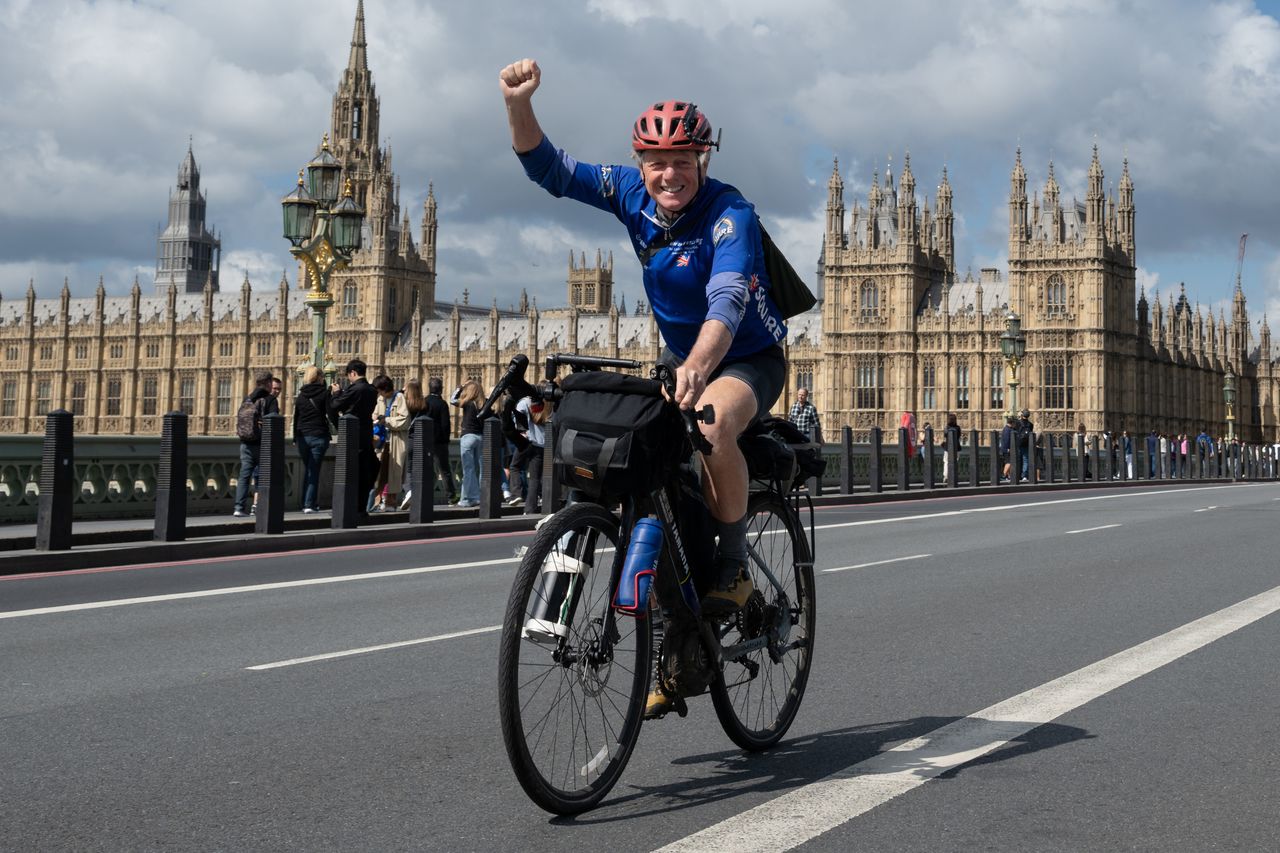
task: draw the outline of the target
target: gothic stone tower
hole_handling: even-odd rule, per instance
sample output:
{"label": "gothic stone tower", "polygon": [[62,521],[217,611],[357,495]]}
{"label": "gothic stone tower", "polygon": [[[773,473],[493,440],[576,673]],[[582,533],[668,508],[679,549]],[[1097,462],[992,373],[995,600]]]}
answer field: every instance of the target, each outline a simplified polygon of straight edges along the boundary
{"label": "gothic stone tower", "polygon": [[178,174],[176,192],[170,194],[167,226],[159,236],[155,280],[156,295],[162,296],[168,293],[171,285],[180,293],[200,294],[209,283],[215,293],[219,288],[220,240],[206,229],[206,197],[200,190],[200,174],[190,144]]}
{"label": "gothic stone tower", "polygon": [[1133,186],[1126,161],[1120,183],[1120,202],[1106,200],[1096,144],[1088,171],[1086,201],[1063,206],[1051,161],[1041,200],[1037,194],[1028,212],[1026,177],[1019,149],[1011,176],[1009,246],[1009,308],[1020,315],[1027,340],[1027,355],[1020,369],[1019,408],[1033,409],[1038,430],[1069,430],[1081,421],[1091,430],[1128,428],[1145,422],[1150,412],[1142,411],[1133,360],[1141,353],[1136,309]]}
{"label": "gothic stone tower", "polygon": [[581,263],[576,263],[572,250],[569,254],[568,289],[568,305],[582,313],[597,314],[608,313],[613,304],[613,257],[610,251],[606,265],[601,251],[597,250],[594,267],[588,267],[585,252],[581,256]]}
{"label": "gothic stone tower", "polygon": [[[883,190],[876,174],[864,209],[855,204],[849,229],[845,231],[844,185],[836,162],[830,179],[822,267],[823,290],[822,331],[825,352],[825,379],[817,384],[829,390],[821,405],[828,428],[849,425],[859,432],[873,426],[896,427],[898,413],[919,408],[925,368],[917,353],[924,345],[917,333],[917,314],[941,302],[954,275],[954,223],[951,188],[944,170],[935,201],[936,215],[930,212],[927,200],[920,210],[908,154],[895,192],[891,168],[886,170]],[[927,369],[935,370],[929,387],[936,387],[936,368],[931,361]]]}
{"label": "gothic stone tower", "polygon": [[[435,313],[437,205],[431,188],[424,205],[421,233],[421,251],[415,246],[407,212],[401,216],[399,180],[392,171],[391,149],[378,147],[380,105],[368,65],[363,0],[358,1],[349,59],[333,100],[331,123],[332,150],[353,185],[355,197],[367,213],[362,245],[348,269],[336,273],[330,281],[336,303],[330,314],[332,353],[339,364],[356,355],[379,367],[390,342]],[[299,287],[306,287],[305,275],[299,275]]]}

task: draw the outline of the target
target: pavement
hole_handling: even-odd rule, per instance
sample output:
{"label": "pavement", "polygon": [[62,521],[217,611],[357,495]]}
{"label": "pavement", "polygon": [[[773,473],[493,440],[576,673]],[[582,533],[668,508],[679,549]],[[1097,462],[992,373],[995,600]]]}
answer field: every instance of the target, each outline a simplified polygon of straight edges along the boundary
{"label": "pavement", "polygon": [[[409,524],[407,510],[369,515],[366,523],[357,529],[332,529],[330,511],[309,514],[286,512],[283,534],[257,534],[254,519],[222,515],[188,517],[186,540],[161,542],[154,539],[154,518],[79,521],[73,524],[71,549],[45,552],[36,548],[36,524],[0,525],[0,576],[36,572],[52,572],[125,565],[196,560],[207,558],[336,547],[352,544],[428,540],[461,535],[480,535],[532,530],[541,515],[525,515],[522,507],[502,507],[501,518],[480,519],[477,509],[436,505],[432,523]],[[813,498],[815,506],[861,505],[871,503],[924,500],[944,496],[954,497],[1148,486],[1191,481],[1093,481],[947,488],[924,489],[917,486],[901,493],[892,486],[873,494],[865,486],[851,494],[825,494]],[[1229,480],[1201,480],[1196,483],[1225,483]]]}

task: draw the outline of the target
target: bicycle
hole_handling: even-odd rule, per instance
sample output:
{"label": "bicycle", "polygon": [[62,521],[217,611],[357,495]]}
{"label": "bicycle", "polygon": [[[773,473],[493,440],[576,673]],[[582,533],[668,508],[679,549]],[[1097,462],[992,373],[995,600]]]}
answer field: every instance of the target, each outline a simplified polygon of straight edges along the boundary
{"label": "bicycle", "polygon": [[[634,445],[619,450],[611,441],[629,441],[630,434],[602,438],[605,462],[564,467],[581,438],[557,412],[557,461],[575,490],[568,505],[542,520],[517,569],[503,622],[499,660],[499,707],[505,746],[517,779],[534,803],[554,814],[571,815],[595,807],[619,779],[637,742],[652,674],[674,696],[677,713],[686,714],[685,698],[709,692],[720,724],[733,743],[748,751],[766,750],[781,740],[793,722],[804,694],[812,659],[815,619],[813,508],[808,496],[795,489],[796,471],[785,467],[786,450],[779,442],[750,429],[740,441],[754,458],[749,503],[748,565],[756,590],[742,610],[728,618],[704,619],[698,602],[705,589],[694,567],[708,563],[714,554],[712,530],[695,469],[697,454],[710,450],[696,423],[715,418],[709,406],[695,415],[661,399],[658,387],[674,388],[673,375],[660,365],[653,380],[624,377],[644,397],[647,411],[660,410],[662,437],[678,436],[649,461],[648,482],[619,494],[599,482],[625,468],[618,456],[646,464]],[[640,362],[569,355],[549,356],[541,392],[546,400],[562,403],[572,389],[623,383],[601,368],[638,369]],[[662,545],[649,556],[637,528],[652,529],[655,519],[662,527]],[[574,368],[561,387],[554,381],[561,364]],[[800,519],[807,502],[808,530]]]}

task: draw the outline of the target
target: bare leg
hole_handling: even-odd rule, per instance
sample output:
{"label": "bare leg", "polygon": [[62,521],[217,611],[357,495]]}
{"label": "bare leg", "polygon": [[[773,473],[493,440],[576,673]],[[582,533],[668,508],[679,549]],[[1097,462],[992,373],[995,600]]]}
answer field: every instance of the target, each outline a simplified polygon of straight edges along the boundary
{"label": "bare leg", "polygon": [[722,376],[711,383],[700,397],[698,405],[712,404],[715,414],[715,423],[701,428],[713,450],[704,459],[704,491],[710,511],[715,519],[722,522],[735,522],[743,518],[747,509],[748,483],[746,463],[736,440],[756,414],[757,404],[753,389],[745,382],[735,376]]}

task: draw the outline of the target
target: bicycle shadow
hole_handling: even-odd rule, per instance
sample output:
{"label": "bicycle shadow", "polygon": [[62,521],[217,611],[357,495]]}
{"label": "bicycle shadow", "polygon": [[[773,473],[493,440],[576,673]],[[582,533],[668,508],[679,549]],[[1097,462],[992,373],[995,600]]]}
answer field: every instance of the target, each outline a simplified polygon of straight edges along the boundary
{"label": "bicycle shadow", "polygon": [[[765,753],[748,753],[736,748],[676,759],[672,764],[711,768],[711,774],[656,786],[625,782],[628,792],[607,798],[601,806],[584,816],[550,818],[551,824],[572,825],[604,824],[709,804],[746,793],[783,793],[830,776],[879,755],[901,742],[920,737],[964,718],[956,716],[931,716],[840,729],[789,739]],[[930,779],[951,780],[968,768],[1001,762],[1046,749],[1094,737],[1084,729],[1048,722],[1013,737],[1004,745],[987,754],[938,774],[927,764],[914,763],[905,753],[901,765],[885,764],[876,768],[877,773],[912,771]]]}

